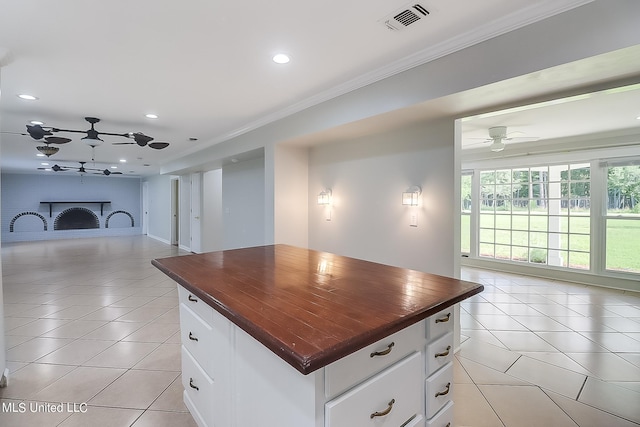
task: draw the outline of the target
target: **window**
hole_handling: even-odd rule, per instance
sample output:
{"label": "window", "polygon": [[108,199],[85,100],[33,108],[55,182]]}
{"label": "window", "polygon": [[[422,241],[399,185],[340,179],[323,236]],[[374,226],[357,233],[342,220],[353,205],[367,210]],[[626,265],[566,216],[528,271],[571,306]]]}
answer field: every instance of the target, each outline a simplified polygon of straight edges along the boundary
{"label": "window", "polygon": [[605,220],[606,224],[606,269],[614,271],[640,273],[640,213],[640,166],[636,165],[607,167],[607,207]]}
{"label": "window", "polygon": [[481,171],[480,178],[478,244],[478,253],[480,257],[581,269],[590,269],[590,164],[568,164]]}
{"label": "window", "polygon": [[463,172],[461,179],[461,251],[463,255],[467,255],[470,253],[471,245],[471,217],[472,209],[471,211],[472,203],[472,172]]}

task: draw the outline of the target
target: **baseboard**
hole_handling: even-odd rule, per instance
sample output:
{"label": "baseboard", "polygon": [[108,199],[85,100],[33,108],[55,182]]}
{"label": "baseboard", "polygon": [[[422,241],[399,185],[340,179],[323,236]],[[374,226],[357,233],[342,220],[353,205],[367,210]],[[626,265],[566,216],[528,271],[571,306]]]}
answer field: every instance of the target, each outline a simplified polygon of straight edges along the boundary
{"label": "baseboard", "polygon": [[147,238],[148,237],[166,244],[169,245],[171,244],[170,241],[167,240],[150,234],[147,234]]}

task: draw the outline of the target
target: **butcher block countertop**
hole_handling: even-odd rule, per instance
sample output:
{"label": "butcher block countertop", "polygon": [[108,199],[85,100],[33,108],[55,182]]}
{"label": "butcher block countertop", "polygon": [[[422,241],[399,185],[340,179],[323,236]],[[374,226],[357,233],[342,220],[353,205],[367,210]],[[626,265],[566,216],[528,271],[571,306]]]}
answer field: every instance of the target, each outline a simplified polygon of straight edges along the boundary
{"label": "butcher block countertop", "polygon": [[428,317],[483,290],[483,285],[446,277],[285,245],[271,245],[166,258],[153,260],[152,264],[250,335],[303,374],[308,374]]}

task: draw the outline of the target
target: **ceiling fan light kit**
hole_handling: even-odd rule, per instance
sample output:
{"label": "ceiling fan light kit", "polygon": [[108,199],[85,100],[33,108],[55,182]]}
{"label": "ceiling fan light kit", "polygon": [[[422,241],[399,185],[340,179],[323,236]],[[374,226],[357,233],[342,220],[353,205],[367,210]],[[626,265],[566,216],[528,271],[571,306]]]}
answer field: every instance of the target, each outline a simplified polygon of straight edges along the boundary
{"label": "ceiling fan light kit", "polygon": [[44,145],[42,146],[37,146],[36,149],[41,153],[48,157],[49,157],[54,154],[56,154],[59,150],[59,148],[48,145]]}

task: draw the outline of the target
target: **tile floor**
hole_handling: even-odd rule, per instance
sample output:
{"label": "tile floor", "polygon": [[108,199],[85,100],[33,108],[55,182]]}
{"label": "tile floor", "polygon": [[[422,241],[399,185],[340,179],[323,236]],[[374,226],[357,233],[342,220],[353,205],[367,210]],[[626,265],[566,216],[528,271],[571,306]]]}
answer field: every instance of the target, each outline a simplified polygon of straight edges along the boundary
{"label": "tile floor", "polygon": [[636,426],[640,424],[640,293],[626,292],[504,273],[464,268],[461,277],[485,285],[484,292],[461,303],[462,344],[455,360],[454,394],[456,426],[576,426],[586,427],[615,426]]}
{"label": "tile floor", "polygon": [[[142,236],[108,238],[64,240],[45,242],[2,244],[2,261],[8,366],[10,370],[10,386],[0,390],[0,427],[21,426],[135,426],[197,426],[182,401],[178,300],[175,283],[150,264],[150,259],[186,253],[176,248]],[[63,412],[55,412],[49,407],[36,405],[46,403],[70,402],[72,407],[63,407]]]}
{"label": "tile floor", "polygon": [[[185,252],[142,236],[4,244],[2,250],[5,323],[11,386],[0,390],[0,426],[196,426],[182,402],[176,285],[151,265],[149,260]],[[485,291],[462,304],[461,315],[463,342],[455,361],[454,396],[455,426],[637,426],[640,421],[640,295],[488,271],[464,269],[463,278],[485,284]],[[55,413],[45,403],[87,403]]]}

